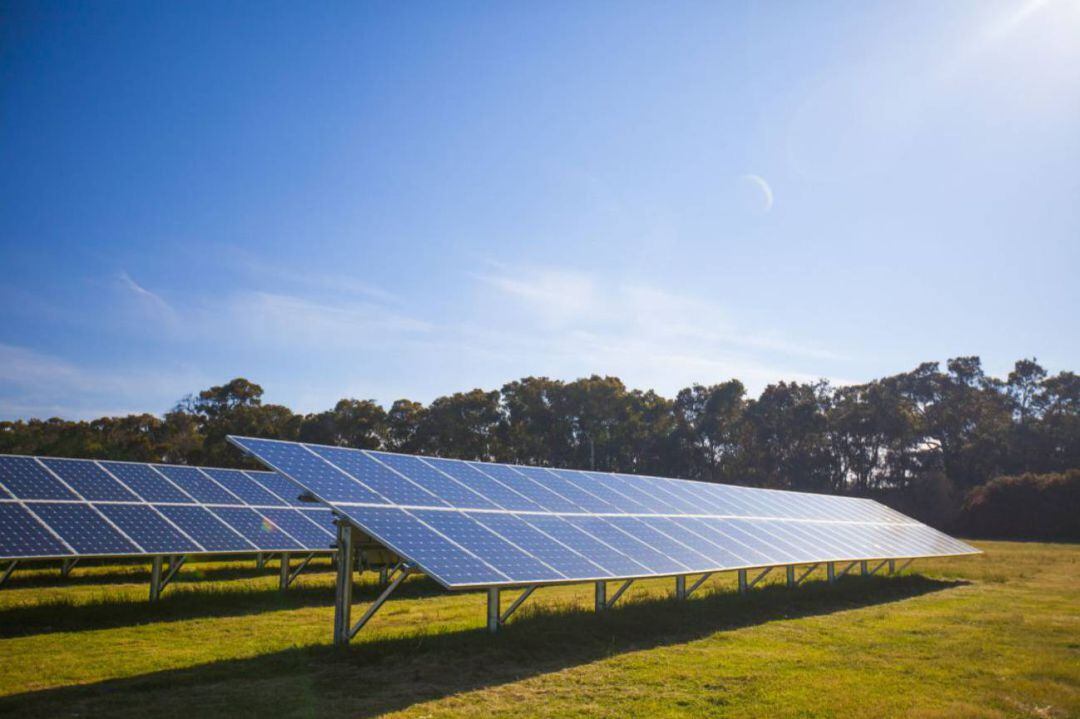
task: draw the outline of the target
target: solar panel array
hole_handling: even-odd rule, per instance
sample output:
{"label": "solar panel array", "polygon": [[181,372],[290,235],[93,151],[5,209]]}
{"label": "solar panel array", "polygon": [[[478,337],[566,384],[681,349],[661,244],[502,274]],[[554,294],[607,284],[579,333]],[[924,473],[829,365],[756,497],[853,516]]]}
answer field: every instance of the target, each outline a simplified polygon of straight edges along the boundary
{"label": "solar panel array", "polygon": [[645,476],[484,463],[230,436],[234,444],[293,481],[349,519],[356,526],[448,588],[557,583],[672,575],[818,562],[975,554],[978,550],[871,500],[734,486]]}
{"label": "solar panel array", "polygon": [[296,486],[275,473],[111,461],[0,455],[0,559],[97,557],[310,551],[329,551],[336,536],[331,511],[298,501]]}

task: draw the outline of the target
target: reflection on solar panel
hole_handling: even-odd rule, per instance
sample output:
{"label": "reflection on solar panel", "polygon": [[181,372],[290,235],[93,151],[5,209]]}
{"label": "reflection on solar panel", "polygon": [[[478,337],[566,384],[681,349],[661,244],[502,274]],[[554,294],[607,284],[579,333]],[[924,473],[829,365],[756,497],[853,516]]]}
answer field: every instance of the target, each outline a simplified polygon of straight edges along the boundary
{"label": "reflection on solar panel", "polygon": [[272,472],[253,472],[138,463],[0,455],[0,560],[232,553],[330,551],[334,533],[330,511],[296,501],[296,486]]}
{"label": "reflection on solar panel", "polygon": [[520,586],[613,578],[628,579],[809,563],[899,559],[978,553],[975,549],[871,500],[711,484],[693,481],[428,458],[270,440],[230,437],[232,442],[351,520],[357,527],[448,588]]}

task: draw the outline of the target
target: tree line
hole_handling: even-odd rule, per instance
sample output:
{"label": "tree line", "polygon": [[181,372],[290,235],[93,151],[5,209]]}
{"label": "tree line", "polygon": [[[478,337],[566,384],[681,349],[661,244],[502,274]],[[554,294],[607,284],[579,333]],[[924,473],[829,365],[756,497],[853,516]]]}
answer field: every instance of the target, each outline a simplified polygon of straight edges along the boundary
{"label": "tree line", "polygon": [[[751,398],[739,380],[684,388],[673,398],[626,387],[618,378],[598,375],[567,382],[541,377],[522,378],[495,390],[474,389],[437,398],[427,405],[402,398],[387,408],[372,400],[345,398],[323,413],[299,414],[282,405],[263,403],[263,387],[241,377],[186,397],[162,417],[146,414],[75,421],[57,419],[0,422],[0,452],[226,466],[254,466],[224,440],[234,434],[471,459],[649,474],[746,485],[873,497],[934,525],[956,531],[996,532],[973,521],[977,508],[985,525],[988,504],[1012,493],[975,492],[1000,476],[1057,474],[1070,479],[1072,490],[1062,492],[1061,480],[1042,484],[1073,500],[1072,517],[1080,517],[1076,501],[1078,473],[1061,474],[1080,467],[1080,377],[1068,370],[1052,376],[1032,358],[1018,361],[1005,380],[986,375],[977,356],[923,363],[913,370],[859,385],[779,382]],[[1026,530],[1010,525],[1007,534],[1040,536],[1033,526]],[[1066,521],[1065,535],[1077,534],[1075,522]]]}

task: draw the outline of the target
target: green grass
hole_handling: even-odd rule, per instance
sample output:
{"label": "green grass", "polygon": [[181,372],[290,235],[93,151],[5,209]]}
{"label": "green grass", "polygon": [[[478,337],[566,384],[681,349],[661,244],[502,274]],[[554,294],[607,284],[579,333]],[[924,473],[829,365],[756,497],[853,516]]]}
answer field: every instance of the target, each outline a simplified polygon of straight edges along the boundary
{"label": "green grass", "polygon": [[[773,583],[740,598],[729,574],[712,579],[686,603],[671,600],[672,580],[639,583],[605,615],[593,614],[591,586],[540,589],[497,637],[484,632],[485,599],[483,593],[445,593],[423,578],[409,579],[347,651],[330,648],[333,578],[325,562],[285,595],[278,594],[273,567],[257,573],[250,562],[189,565],[158,606],[146,604],[147,567],[78,567],[70,581],[60,582],[55,569],[18,572],[0,593],[0,716],[368,717],[386,713],[414,717],[620,717],[652,716],[781,717],[1080,717],[1080,546],[979,541],[985,556],[918,562],[902,577],[845,578],[830,588],[819,574],[794,591]],[[358,606],[378,593],[369,574],[357,587]]]}

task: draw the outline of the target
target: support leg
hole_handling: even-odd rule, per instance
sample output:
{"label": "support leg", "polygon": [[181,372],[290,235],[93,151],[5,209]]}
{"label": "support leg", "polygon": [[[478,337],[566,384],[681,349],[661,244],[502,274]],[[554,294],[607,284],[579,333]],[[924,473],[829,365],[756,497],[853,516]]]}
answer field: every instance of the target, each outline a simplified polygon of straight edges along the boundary
{"label": "support leg", "polygon": [[78,562],[78,558],[63,559],[60,572],[61,577],[65,579],[69,577],[73,569]]}
{"label": "support leg", "polygon": [[288,589],[290,582],[290,555],[287,551],[280,554],[280,563],[279,586],[280,591],[284,591]]}
{"label": "support leg", "polygon": [[386,587],[389,583],[389,569],[385,564],[379,568],[379,586]]}
{"label": "support leg", "polygon": [[889,575],[894,575],[896,572],[896,565],[895,560],[891,559],[888,562],[888,571]]}
{"label": "support leg", "polygon": [[835,562],[827,562],[827,580],[830,585],[835,584],[836,579],[835,568]]}
{"label": "support leg", "polygon": [[153,556],[152,563],[150,589],[150,594],[149,598],[151,602],[156,602],[160,600],[162,586],[163,560],[163,556]]}
{"label": "support leg", "polygon": [[256,570],[262,570],[265,566],[265,554],[259,551],[256,555]]}
{"label": "support leg", "polygon": [[686,581],[686,577],[681,575],[675,578],[675,596],[677,600],[683,600],[687,598]]}
{"label": "support leg", "polygon": [[338,523],[337,546],[339,556],[335,600],[334,633],[334,644],[341,646],[347,645],[350,639],[351,613],[353,581],[354,551],[352,526],[343,520]]}
{"label": "support leg", "polygon": [[0,586],[2,586],[9,578],[15,569],[18,563],[18,560],[12,560],[4,570],[0,574]]}
{"label": "support leg", "polygon": [[607,607],[606,590],[607,585],[605,581],[597,581],[595,584],[595,610],[598,612],[604,611]]}
{"label": "support leg", "polygon": [[861,560],[860,563],[860,574],[863,576],[869,576],[870,573],[867,560]]}
{"label": "support leg", "polygon": [[500,601],[500,589],[496,587],[488,588],[487,599],[487,628],[490,633],[497,633],[500,625],[500,614],[501,610]]}
{"label": "support leg", "polygon": [[786,586],[791,588],[796,586],[795,575],[795,567],[792,565],[788,565],[786,568]]}
{"label": "support leg", "polygon": [[747,572],[744,568],[737,571],[738,583],[738,590],[740,594],[745,594],[747,590]]}

